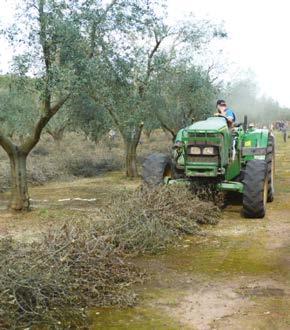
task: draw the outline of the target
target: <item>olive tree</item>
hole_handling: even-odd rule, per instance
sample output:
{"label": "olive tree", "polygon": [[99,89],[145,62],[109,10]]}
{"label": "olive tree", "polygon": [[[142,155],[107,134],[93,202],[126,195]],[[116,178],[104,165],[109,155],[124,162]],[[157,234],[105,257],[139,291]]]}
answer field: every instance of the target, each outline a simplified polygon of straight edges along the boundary
{"label": "olive tree", "polygon": [[[12,188],[10,208],[14,210],[28,210],[30,205],[27,185],[26,164],[27,156],[39,141],[42,131],[54,115],[60,110],[71,95],[71,84],[75,76],[75,68],[72,64],[76,53],[71,53],[71,49],[77,49],[76,44],[79,39],[79,34],[66,2],[61,0],[31,0],[24,3],[21,14],[17,17],[16,22],[10,29],[6,31],[6,35],[15,47],[23,51],[14,58],[13,73],[17,78],[18,87],[26,97],[22,99],[25,103],[14,101],[19,99],[14,97],[14,92],[6,91],[4,95],[0,95],[1,112],[0,117],[4,117],[4,124],[0,130],[0,144],[9,157],[11,166],[11,182]],[[7,130],[18,130],[21,126],[25,131],[24,140],[18,143],[13,139]],[[25,101],[30,98],[31,102]]]}
{"label": "olive tree", "polygon": [[162,128],[170,133],[174,140],[177,133],[182,127],[186,127],[194,121],[205,118],[213,112],[215,102],[217,95],[217,89],[213,84],[206,70],[192,66],[189,67],[183,64],[179,64],[170,68],[165,72],[160,73],[156,78],[152,87],[156,93],[151,100],[151,108],[158,119]]}

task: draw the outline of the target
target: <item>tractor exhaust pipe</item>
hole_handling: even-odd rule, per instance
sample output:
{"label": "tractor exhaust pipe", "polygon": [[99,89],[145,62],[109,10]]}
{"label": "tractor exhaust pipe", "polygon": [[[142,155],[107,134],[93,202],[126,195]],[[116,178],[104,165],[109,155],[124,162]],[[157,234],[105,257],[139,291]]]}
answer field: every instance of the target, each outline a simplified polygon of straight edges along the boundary
{"label": "tractor exhaust pipe", "polygon": [[243,128],[245,132],[248,128],[248,118],[246,114],[244,117]]}

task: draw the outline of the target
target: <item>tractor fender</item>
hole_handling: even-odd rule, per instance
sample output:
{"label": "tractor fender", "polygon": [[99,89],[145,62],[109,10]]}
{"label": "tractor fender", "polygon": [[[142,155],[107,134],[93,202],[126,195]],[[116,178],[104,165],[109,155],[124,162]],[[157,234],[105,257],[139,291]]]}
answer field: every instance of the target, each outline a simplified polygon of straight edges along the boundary
{"label": "tractor fender", "polygon": [[265,160],[268,152],[268,149],[270,134],[269,130],[265,129],[254,129],[247,131],[244,136],[242,144],[242,156],[244,161],[248,161],[254,159]]}
{"label": "tractor fender", "polygon": [[243,147],[246,148],[253,148],[251,149],[260,148],[267,148],[268,144],[269,134],[269,130],[265,129],[254,129],[254,130],[246,132],[246,133],[244,136],[243,143]]}

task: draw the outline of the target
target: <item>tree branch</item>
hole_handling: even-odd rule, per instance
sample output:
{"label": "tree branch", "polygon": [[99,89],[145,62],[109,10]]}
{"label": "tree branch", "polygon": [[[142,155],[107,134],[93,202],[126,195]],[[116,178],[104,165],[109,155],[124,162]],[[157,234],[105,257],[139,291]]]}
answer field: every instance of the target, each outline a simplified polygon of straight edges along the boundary
{"label": "tree branch", "polygon": [[161,127],[169,132],[170,132],[171,136],[172,134],[172,136],[174,140],[176,136],[176,132],[167,125],[162,119],[160,115],[156,113],[156,116],[161,125]]}
{"label": "tree branch", "polygon": [[46,110],[50,109],[51,99],[51,94],[49,86],[49,82],[51,63],[51,51],[50,46],[47,39],[47,23],[45,15],[44,8],[46,1],[47,0],[39,0],[38,17],[39,24],[40,28],[39,34],[41,47],[42,47],[43,57],[45,65],[46,77],[45,81],[44,98],[44,105]]}
{"label": "tree branch", "polygon": [[119,121],[119,120],[113,110],[109,105],[107,108],[106,106],[106,108],[111,116],[115,124],[118,128],[121,132],[122,130],[122,126]]}
{"label": "tree branch", "polygon": [[105,16],[111,8],[119,1],[117,0],[112,0],[111,3],[108,4],[105,11]]}
{"label": "tree branch", "polygon": [[32,133],[24,142],[20,147],[23,153],[28,154],[35,146],[38,142],[40,138],[41,134],[42,131],[49,121],[59,110],[67,100],[69,98],[70,94],[67,95],[67,96],[63,98],[58,102],[56,103],[54,107],[50,108],[50,110],[44,112],[36,123],[34,129]]}
{"label": "tree branch", "polygon": [[20,147],[20,148],[22,151],[24,153],[28,155],[29,153],[34,147],[38,142],[40,138],[41,134],[41,133],[43,129],[49,121],[51,119],[52,115],[51,113],[45,113],[47,114],[41,116],[35,125],[33,132],[24,142]]}
{"label": "tree branch", "polygon": [[97,27],[104,18],[108,13],[111,8],[119,1],[117,0],[112,0],[106,7],[104,12],[101,16],[97,21],[92,21],[91,29],[89,34],[90,40],[89,39],[90,44],[89,59],[93,58],[95,56],[96,42]]}
{"label": "tree branch", "polygon": [[146,85],[148,81],[153,70],[152,63],[153,58],[155,54],[158,50],[161,44],[161,43],[165,38],[165,37],[158,39],[158,37],[156,31],[154,31],[155,41],[155,45],[151,51],[148,55],[147,65],[147,69],[145,81],[145,83]]}
{"label": "tree branch", "polygon": [[0,130],[0,144],[6,152],[8,155],[12,155],[11,154],[13,150],[14,145],[12,141],[2,132]]}
{"label": "tree branch", "polygon": [[52,115],[56,114],[59,110],[69,98],[71,96],[70,92],[68,95],[64,97],[60,100],[51,108],[50,107],[50,111],[48,112],[52,113]]}
{"label": "tree branch", "polygon": [[144,125],[144,124],[142,121],[139,125],[138,130],[137,129],[136,133],[134,137],[134,142],[135,146],[137,146],[140,140],[142,132]]}

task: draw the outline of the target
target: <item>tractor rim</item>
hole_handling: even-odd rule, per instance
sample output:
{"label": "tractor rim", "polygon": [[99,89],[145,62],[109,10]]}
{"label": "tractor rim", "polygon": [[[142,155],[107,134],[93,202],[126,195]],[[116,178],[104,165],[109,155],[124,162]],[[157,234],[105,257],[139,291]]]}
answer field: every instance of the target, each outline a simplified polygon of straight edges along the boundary
{"label": "tractor rim", "polygon": [[274,192],[274,178],[275,166],[275,162],[276,161],[272,160],[271,169],[271,187],[273,194]]}
{"label": "tractor rim", "polygon": [[266,207],[268,192],[268,180],[266,179],[264,183],[263,197],[263,201],[264,207]]}
{"label": "tractor rim", "polygon": [[163,174],[163,179],[172,179],[173,175],[172,174],[172,170],[171,166],[167,165],[169,166],[166,166],[166,167]]}

